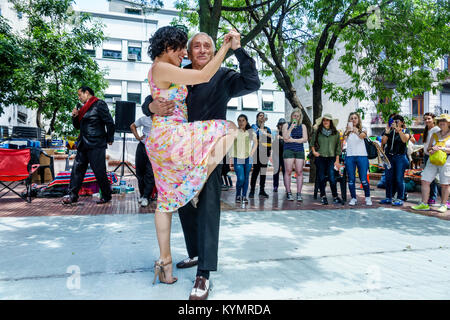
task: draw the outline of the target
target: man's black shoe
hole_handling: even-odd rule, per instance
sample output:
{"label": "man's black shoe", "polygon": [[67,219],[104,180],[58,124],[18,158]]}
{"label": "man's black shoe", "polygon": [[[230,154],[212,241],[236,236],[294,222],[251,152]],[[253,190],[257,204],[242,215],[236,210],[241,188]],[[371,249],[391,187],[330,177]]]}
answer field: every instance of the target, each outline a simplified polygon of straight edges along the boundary
{"label": "man's black shoe", "polygon": [[269,196],[266,192],[265,194],[265,191],[263,191],[259,193],[259,196],[263,198],[269,198]]}
{"label": "man's black shoe", "polygon": [[111,199],[111,198],[107,200],[107,199],[102,198],[95,203],[97,204],[104,204],[112,200]]}
{"label": "man's black shoe", "polygon": [[254,198],[254,191],[250,191],[248,198],[249,197],[250,198]]}
{"label": "man's black shoe", "polygon": [[198,257],[195,257],[191,259],[189,257],[177,263],[176,266],[178,268],[189,268],[194,266],[198,264]]}
{"label": "man's black shoe", "polygon": [[321,203],[324,205],[328,205],[328,201],[326,197],[322,197],[321,199]]}
{"label": "man's black shoe", "polygon": [[343,200],[339,197],[335,197],[333,201],[334,204],[344,204]]}

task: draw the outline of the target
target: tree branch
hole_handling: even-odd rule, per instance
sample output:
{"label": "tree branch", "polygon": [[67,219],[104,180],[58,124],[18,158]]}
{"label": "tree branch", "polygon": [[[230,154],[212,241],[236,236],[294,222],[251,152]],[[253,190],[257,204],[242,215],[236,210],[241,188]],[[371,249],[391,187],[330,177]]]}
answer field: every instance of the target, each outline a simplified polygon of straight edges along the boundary
{"label": "tree branch", "polygon": [[230,11],[234,12],[243,11],[247,11],[251,12],[258,8],[263,6],[267,4],[270,4],[271,0],[269,0],[259,4],[247,6],[245,7],[238,7],[222,6],[222,10],[225,11]]}

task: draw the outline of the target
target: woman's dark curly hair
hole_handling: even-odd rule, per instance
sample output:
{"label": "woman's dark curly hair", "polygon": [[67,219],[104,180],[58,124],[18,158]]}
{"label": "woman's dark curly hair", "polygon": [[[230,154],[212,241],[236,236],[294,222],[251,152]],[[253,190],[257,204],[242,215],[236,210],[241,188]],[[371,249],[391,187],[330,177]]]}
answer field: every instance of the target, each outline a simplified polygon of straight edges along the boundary
{"label": "woman's dark curly hair", "polygon": [[171,26],[166,26],[158,29],[154,34],[149,40],[150,44],[149,43],[148,54],[152,60],[159,56],[167,50],[170,49],[175,50],[185,48],[188,40],[187,35],[184,31],[179,28]]}

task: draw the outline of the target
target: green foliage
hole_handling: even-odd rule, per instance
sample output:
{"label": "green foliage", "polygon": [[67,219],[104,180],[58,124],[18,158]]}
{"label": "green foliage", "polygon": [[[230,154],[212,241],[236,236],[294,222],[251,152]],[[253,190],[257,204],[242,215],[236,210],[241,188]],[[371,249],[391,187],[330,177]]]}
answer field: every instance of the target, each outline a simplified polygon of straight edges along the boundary
{"label": "green foliage", "polygon": [[[288,0],[268,1],[229,0],[212,2],[206,1],[197,2],[186,0],[179,0],[176,7],[182,11],[177,22],[186,21],[193,27],[200,26],[200,30],[211,34],[215,39],[214,28],[210,25],[219,24],[218,30],[219,34],[226,34],[232,27],[241,33],[241,44],[250,49],[250,54],[255,57],[257,56],[262,63],[259,69],[260,75],[264,77],[273,77],[279,89],[283,90],[293,108],[303,107],[293,88],[294,76],[298,63],[297,56],[305,37],[309,36],[302,20],[297,18],[303,14],[299,1]],[[218,3],[221,3],[221,13],[218,20],[208,23],[201,23],[209,13],[211,18]],[[308,117],[304,117],[309,128]]]}
{"label": "green foliage", "polygon": [[345,43],[345,54],[339,58],[341,69],[351,77],[352,85],[349,89],[329,82],[324,85],[325,92],[329,93],[333,100],[345,103],[352,99],[376,101],[387,98],[393,99],[387,104],[377,104],[378,111],[382,112],[384,120],[391,113],[399,111],[401,101],[430,90],[435,92],[440,85],[439,81],[443,79],[448,75],[448,71],[436,69],[436,62],[446,54],[450,46],[449,37],[449,3],[441,1],[424,1],[404,0],[393,1],[381,7],[380,14],[382,20],[379,28],[368,28],[367,24],[351,25],[343,31],[339,40]]}
{"label": "green foliage", "polygon": [[13,34],[10,26],[7,20],[0,15],[0,89],[0,115],[4,112],[3,108],[11,104],[19,102],[15,94],[14,81],[14,76],[15,70],[19,68],[24,60],[22,60],[23,54],[17,35]]}
{"label": "green foliage", "polygon": [[26,107],[37,110],[37,125],[41,127],[45,126],[43,120],[49,121],[49,132],[54,132],[61,135],[75,134],[71,121],[71,111],[77,103],[77,89],[82,85],[90,86],[101,98],[103,90],[107,87],[107,83],[102,72],[97,64],[83,48],[87,45],[98,47],[104,39],[102,30],[103,26],[97,22],[91,20],[90,16],[86,14],[75,14],[71,8],[72,0],[32,0],[25,2],[17,0],[11,0],[16,10],[21,12],[26,16],[28,24],[23,36],[19,38],[23,61],[18,69],[14,69],[14,84],[17,98]]}

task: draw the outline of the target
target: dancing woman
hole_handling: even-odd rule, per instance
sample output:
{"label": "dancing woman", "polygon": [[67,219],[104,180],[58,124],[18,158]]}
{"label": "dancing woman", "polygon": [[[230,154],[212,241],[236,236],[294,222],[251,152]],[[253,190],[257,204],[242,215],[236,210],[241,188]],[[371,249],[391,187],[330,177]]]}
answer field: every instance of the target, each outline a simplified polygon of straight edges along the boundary
{"label": "dancing woman", "polygon": [[176,27],[169,26],[158,29],[150,40],[149,53],[153,63],[148,75],[151,94],[154,99],[161,97],[175,101],[175,110],[171,116],[153,116],[152,125],[152,131],[146,142],[147,151],[154,170],[155,180],[158,191],[158,198],[155,216],[155,222],[160,254],[160,258],[155,263],[155,280],[158,275],[160,282],[169,284],[173,283],[178,279],[172,276],[172,260],[170,248],[170,234],[172,213],[190,201],[195,199],[201,190],[209,175],[226,154],[236,136],[236,124],[225,120],[215,120],[187,122],[187,108],[186,103],[187,85],[193,85],[209,81],[219,68],[230,46],[234,31],[225,36],[223,45],[214,58],[201,70],[183,69],[179,67],[186,53],[187,34]]}

